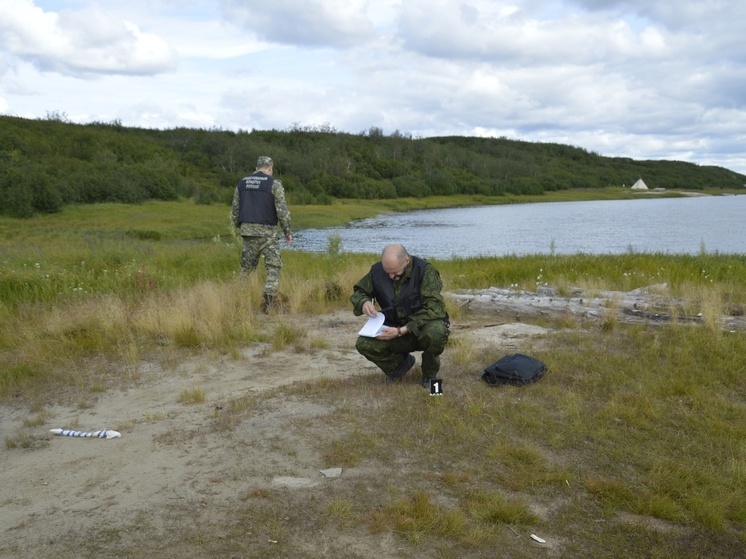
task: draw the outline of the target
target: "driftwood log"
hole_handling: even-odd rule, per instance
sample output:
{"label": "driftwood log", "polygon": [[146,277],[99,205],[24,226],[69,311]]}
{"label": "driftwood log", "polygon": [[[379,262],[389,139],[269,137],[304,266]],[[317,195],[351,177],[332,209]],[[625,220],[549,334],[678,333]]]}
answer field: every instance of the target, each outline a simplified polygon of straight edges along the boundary
{"label": "driftwood log", "polygon": [[519,322],[534,320],[541,317],[554,319],[571,318],[602,322],[612,320],[622,323],[668,323],[674,321],[681,323],[703,323],[716,320],[724,330],[737,331],[746,331],[746,318],[742,307],[735,305],[725,315],[715,318],[705,317],[684,300],[665,295],[666,285],[662,284],[625,292],[575,289],[569,290],[569,295],[560,295],[557,289],[547,286],[541,286],[534,292],[494,287],[482,290],[462,290],[443,294],[457,303],[460,308],[473,313],[490,315],[498,319]]}

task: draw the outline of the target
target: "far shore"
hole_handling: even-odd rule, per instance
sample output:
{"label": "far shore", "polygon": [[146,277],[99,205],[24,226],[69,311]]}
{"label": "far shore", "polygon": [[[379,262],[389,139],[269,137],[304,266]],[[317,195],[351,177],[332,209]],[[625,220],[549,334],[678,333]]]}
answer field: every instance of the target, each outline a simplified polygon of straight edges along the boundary
{"label": "far shore", "polygon": [[703,196],[712,196],[713,194],[703,192],[699,191],[667,190],[649,190],[645,191],[638,191],[642,194],[656,194],[673,193],[678,194],[684,196],[692,197]]}

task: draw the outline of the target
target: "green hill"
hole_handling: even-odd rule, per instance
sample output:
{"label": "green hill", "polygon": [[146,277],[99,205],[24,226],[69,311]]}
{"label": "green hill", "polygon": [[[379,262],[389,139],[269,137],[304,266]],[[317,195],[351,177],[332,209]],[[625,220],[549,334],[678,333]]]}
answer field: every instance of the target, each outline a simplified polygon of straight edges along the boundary
{"label": "green hill", "polygon": [[283,181],[291,204],[327,204],[335,198],[382,199],[469,194],[498,196],[506,194],[535,194],[573,188],[603,188],[630,185],[642,176],[649,186],[669,189],[744,188],[746,176],[724,168],[673,161],[637,161],[627,158],[604,157],[581,148],[561,144],[535,143],[498,138],[452,137],[416,138],[397,132],[387,137],[378,127],[356,134],[341,133],[329,128],[292,128],[286,131],[233,131],[177,128],[166,130],[127,128],[116,122],[79,125],[57,119],[31,120],[0,115],[0,214],[26,218],[40,212],[57,212],[65,205],[104,202],[137,203],[150,199],[169,200],[187,197],[204,204],[229,203],[236,181],[253,170],[257,155],[268,154],[275,159],[275,172]]}

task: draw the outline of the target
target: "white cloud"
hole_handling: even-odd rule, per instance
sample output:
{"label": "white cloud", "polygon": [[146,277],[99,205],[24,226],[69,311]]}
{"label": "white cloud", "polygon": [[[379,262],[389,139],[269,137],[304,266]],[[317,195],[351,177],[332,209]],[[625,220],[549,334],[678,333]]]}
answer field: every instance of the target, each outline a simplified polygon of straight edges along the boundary
{"label": "white cloud", "polygon": [[723,27],[733,29],[733,25],[743,21],[746,14],[746,5],[738,0],[685,0],[677,2],[652,2],[648,0],[576,0],[574,3],[589,10],[620,14],[632,14],[674,30],[703,30],[708,33],[714,29]]}
{"label": "white cloud", "polygon": [[637,33],[622,19],[603,19],[593,14],[568,13],[549,21],[523,11],[497,10],[486,2],[474,2],[467,7],[448,0],[416,0],[405,5],[400,22],[400,33],[405,46],[423,55],[449,59],[455,58],[509,65],[544,65],[557,63],[582,65],[601,60],[611,62],[623,60],[627,63],[660,60],[672,55],[680,45],[680,39],[660,28],[647,26]]}
{"label": "white cloud", "polygon": [[19,58],[34,63],[41,71],[53,71],[65,74],[78,75],[108,73],[141,74],[161,73],[175,67],[175,54],[165,41],[153,34],[142,32],[136,24],[110,17],[96,5],[81,11],[45,12],[29,0],[0,0],[0,44],[5,51]]}
{"label": "white cloud", "polygon": [[220,3],[227,16],[233,21],[242,24],[249,31],[266,40],[280,43],[321,47],[349,47],[373,35],[372,21],[366,16],[366,0],[306,0],[302,3],[295,0],[273,0],[269,2],[262,0],[221,0]]}
{"label": "white cloud", "polygon": [[728,165],[746,174],[742,145],[746,137],[746,48],[740,23],[746,20],[746,4],[740,0],[684,0],[670,5],[642,0],[405,0],[278,0],[260,3],[256,0],[0,0],[0,112],[37,118],[56,110],[79,122],[119,120],[129,126],[285,129],[294,123],[329,126],[353,134],[375,126],[420,137],[438,135],[490,135],[573,144],[607,155],[647,158],[667,158]]}

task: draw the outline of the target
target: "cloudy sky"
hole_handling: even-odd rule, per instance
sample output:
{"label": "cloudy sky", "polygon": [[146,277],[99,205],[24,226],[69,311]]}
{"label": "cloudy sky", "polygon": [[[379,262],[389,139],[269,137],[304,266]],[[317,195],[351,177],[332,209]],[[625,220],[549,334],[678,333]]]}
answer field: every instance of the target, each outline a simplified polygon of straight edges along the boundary
{"label": "cloudy sky", "polygon": [[76,123],[120,121],[125,126],[156,128],[288,129],[294,126],[325,127],[356,134],[374,127],[424,137],[445,135],[488,136],[576,145],[604,155],[649,159],[674,159],[721,166],[746,174],[746,3],[742,0],[508,0],[0,0],[0,114],[40,119],[56,114]]}

